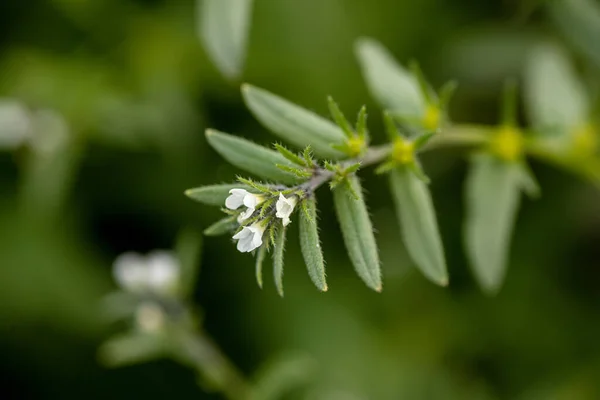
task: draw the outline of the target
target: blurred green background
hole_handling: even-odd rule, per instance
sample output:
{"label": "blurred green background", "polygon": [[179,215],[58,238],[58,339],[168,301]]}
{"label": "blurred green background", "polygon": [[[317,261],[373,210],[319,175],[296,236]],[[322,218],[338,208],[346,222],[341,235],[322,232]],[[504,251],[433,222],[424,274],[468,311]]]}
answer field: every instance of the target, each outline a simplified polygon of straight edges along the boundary
{"label": "blurred green background", "polygon": [[[209,126],[266,144],[274,140],[244,108],[237,83],[227,83],[209,61],[198,37],[193,0],[2,0],[0,7],[0,97],[20,99],[31,107],[57,111],[68,124],[69,139],[57,156],[36,156],[31,149],[0,153],[0,358],[1,398],[221,398],[201,391],[193,372],[168,360],[113,370],[99,366],[95,350],[111,331],[98,316],[99,301],[112,287],[110,264],[119,253],[171,247],[181,227],[204,228],[219,217],[219,210],[193,203],[182,194],[186,188],[231,181],[237,172],[206,145],[203,130]],[[306,352],[318,362],[317,374],[305,392],[317,399],[600,399],[600,248],[600,206],[598,190],[564,173],[539,164],[532,165],[543,187],[543,197],[536,201],[524,200],[514,237],[509,271],[503,290],[494,298],[483,296],[471,276],[462,250],[463,188],[465,153],[453,150],[428,154],[424,162],[433,180],[432,189],[449,263],[451,283],[448,289],[437,288],[415,271],[402,245],[385,179],[366,171],[366,188],[383,261],[384,290],[381,295],[368,290],[355,274],[345,254],[327,189],[320,195],[320,217],[330,291],[324,295],[314,290],[301,261],[294,228],[286,256],[286,297],[280,300],[268,278],[262,292],[255,283],[253,258],[236,252],[227,237],[204,239],[201,276],[194,298],[203,315],[205,328],[243,372],[250,374],[268,359],[286,350]],[[335,97],[349,116],[366,103],[371,111],[370,127],[376,142],[384,139],[378,108],[368,95],[353,54],[353,40],[364,35],[379,39],[403,62],[415,57],[435,85],[456,77],[461,85],[450,110],[454,121],[495,123],[500,88],[505,77],[520,75],[529,46],[540,38],[563,39],[542,9],[527,15],[532,2],[513,0],[256,0],[244,79],[325,115],[327,94]],[[598,69],[574,48],[573,55],[592,89],[596,87]]]}

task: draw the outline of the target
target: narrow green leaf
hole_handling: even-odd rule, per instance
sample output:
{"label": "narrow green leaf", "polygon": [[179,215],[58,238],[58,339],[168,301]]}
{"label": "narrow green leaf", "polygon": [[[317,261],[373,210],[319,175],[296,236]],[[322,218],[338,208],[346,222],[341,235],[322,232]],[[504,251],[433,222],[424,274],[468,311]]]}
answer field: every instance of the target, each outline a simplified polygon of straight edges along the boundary
{"label": "narrow green leaf", "polygon": [[309,145],[307,146],[306,146],[303,152],[303,156],[307,166],[312,167],[314,166],[314,161],[312,157],[312,149],[310,145]]}
{"label": "narrow green leaf", "polygon": [[425,146],[434,135],[435,137],[436,133],[434,132],[429,132],[421,135],[417,137],[414,141],[414,146],[416,150],[418,150]]}
{"label": "narrow green leaf", "polygon": [[418,82],[412,74],[398,63],[388,51],[377,41],[367,38],[363,38],[356,41],[355,51],[361,67],[364,78],[372,96],[385,108],[406,115],[422,116],[425,108],[425,100],[420,90]]}
{"label": "narrow green leaf", "polygon": [[281,225],[275,234],[274,248],[273,253],[273,265],[274,277],[275,285],[278,293],[282,298],[284,295],[283,281],[284,267],[284,253],[285,245],[286,227],[282,226]]}
{"label": "narrow green leaf", "polygon": [[263,287],[263,267],[264,259],[266,258],[267,250],[267,246],[260,246],[257,251],[256,260],[255,273],[258,286],[262,289]]}
{"label": "narrow green leaf", "polygon": [[314,197],[303,201],[304,204],[303,209],[305,212],[300,213],[299,229],[301,250],[311,279],[315,285],[319,290],[324,292],[328,289],[325,276],[325,265],[318,233],[316,207],[316,203]]}
{"label": "narrow green leaf", "polygon": [[417,81],[419,85],[421,93],[423,96],[427,104],[434,104],[434,94],[429,84],[426,79],[424,74],[419,64],[416,60],[412,60],[409,66],[410,70]]}
{"label": "narrow green leaf", "polygon": [[467,213],[465,227],[465,233],[466,251],[477,279],[484,290],[492,294],[497,292],[501,286],[505,276],[512,232],[520,200],[521,177],[518,164],[502,162],[488,155],[482,155],[474,159],[466,184],[466,195]]}
{"label": "narrow green leaf", "polygon": [[529,120],[538,133],[551,133],[556,132],[563,135],[568,134],[570,130],[585,124],[590,115],[590,100],[582,83],[579,79],[565,51],[558,47],[548,44],[536,46],[530,53],[525,72],[525,105]]}
{"label": "narrow green leaf", "polygon": [[239,182],[253,189],[258,193],[264,193],[273,194],[277,192],[276,190],[269,186],[249,179],[238,176],[237,179]]}
{"label": "narrow green leaf", "polygon": [[344,154],[331,148],[331,144],[344,142],[346,137],[341,129],[330,121],[314,113],[265,90],[245,83],[242,87],[242,93],[247,106],[257,119],[267,128],[282,139],[301,148],[311,145],[316,154],[322,157],[339,158],[344,156]]}
{"label": "narrow green leaf", "polygon": [[229,162],[237,167],[260,177],[283,183],[294,183],[298,180],[289,174],[282,171],[275,164],[289,165],[293,165],[279,153],[256,144],[245,139],[224,133],[215,130],[209,129],[206,133],[207,140],[218,153]]}
{"label": "narrow green leaf", "polygon": [[384,119],[385,128],[389,139],[393,141],[397,139],[400,135],[400,133],[392,115],[387,111],[384,111],[383,115]]}
{"label": "narrow green leaf", "polygon": [[[356,271],[363,281],[372,289],[380,292],[382,288],[380,262],[372,225],[364,199],[360,182],[356,176],[352,176],[348,178],[349,185],[338,185],[333,193],[335,208],[347,251]],[[354,193],[358,196],[358,200],[354,198]]]}
{"label": "narrow green leaf", "polygon": [[415,161],[409,164],[408,166],[411,172],[413,173],[415,177],[425,184],[429,184],[431,179],[427,176],[418,160],[415,160]]}
{"label": "narrow green leaf", "polygon": [[218,236],[224,235],[232,232],[236,229],[238,225],[236,222],[236,217],[229,217],[222,219],[215,223],[210,226],[204,230],[204,235],[213,237]]}
{"label": "narrow green leaf", "polygon": [[338,105],[330,95],[328,98],[328,105],[330,113],[336,123],[342,130],[346,135],[349,138],[353,137],[354,135],[353,129],[341,110]]}
{"label": "narrow green leaf", "polygon": [[207,205],[218,206],[223,206],[227,197],[229,196],[229,191],[232,189],[237,188],[249,190],[250,188],[246,185],[239,183],[233,183],[231,184],[221,184],[204,186],[192,189],[186,190],[185,195],[194,200]]}
{"label": "narrow green leaf", "polygon": [[314,174],[312,172],[287,165],[276,164],[276,167],[283,171],[295,176],[300,179],[304,179],[309,178]]}
{"label": "narrow green leaf", "polygon": [[281,145],[276,143],[274,146],[279,153],[287,159],[293,163],[302,166],[306,167],[310,167],[312,165],[309,163],[303,158]]}
{"label": "narrow green leaf", "polygon": [[230,79],[238,78],[241,74],[245,60],[247,40],[249,32],[253,0],[202,0],[202,7],[198,7],[200,26],[199,32],[205,48],[209,56],[224,76]]}
{"label": "narrow green leaf", "polygon": [[449,106],[450,101],[452,98],[458,87],[458,82],[452,80],[447,82],[440,88],[439,93],[439,107],[443,110],[447,110]]}
{"label": "narrow green leaf", "polygon": [[391,188],[400,225],[402,229],[403,237],[407,250],[417,266],[426,277],[435,283],[444,286],[448,285],[448,277],[443,247],[439,232],[435,211],[427,185],[420,180],[408,168],[395,168],[389,175]]}
{"label": "narrow green leaf", "polygon": [[356,129],[358,136],[364,139],[368,139],[367,115],[367,111],[366,106],[362,106],[360,110],[357,118]]}
{"label": "narrow green leaf", "polygon": [[600,6],[596,0],[561,0],[559,1],[546,1],[550,17],[568,40],[581,52],[594,62],[596,66],[600,66],[600,41],[597,40],[600,36]]}

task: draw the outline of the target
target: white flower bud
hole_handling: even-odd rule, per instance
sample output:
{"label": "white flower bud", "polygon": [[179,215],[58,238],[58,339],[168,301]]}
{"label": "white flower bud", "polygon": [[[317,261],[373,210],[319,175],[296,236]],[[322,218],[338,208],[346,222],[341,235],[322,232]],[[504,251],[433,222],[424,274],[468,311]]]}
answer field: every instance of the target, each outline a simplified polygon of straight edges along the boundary
{"label": "white flower bud", "polygon": [[286,226],[291,222],[289,217],[293,211],[295,206],[297,202],[297,198],[294,196],[287,198],[280,193],[279,198],[276,203],[276,217],[283,220],[283,225]]}
{"label": "white flower bud", "polygon": [[136,253],[126,253],[120,256],[116,259],[113,267],[114,278],[121,288],[127,291],[138,293],[147,292],[162,295],[167,295],[176,290],[179,282],[180,274],[180,267],[178,261],[171,253],[164,251],[155,251],[145,257]]}

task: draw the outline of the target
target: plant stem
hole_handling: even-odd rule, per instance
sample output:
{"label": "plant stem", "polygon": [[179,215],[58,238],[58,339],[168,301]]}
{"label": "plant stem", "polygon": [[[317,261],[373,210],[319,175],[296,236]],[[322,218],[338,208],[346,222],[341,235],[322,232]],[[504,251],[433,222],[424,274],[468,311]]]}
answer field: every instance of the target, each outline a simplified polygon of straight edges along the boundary
{"label": "plant stem", "polygon": [[176,332],[177,341],[181,347],[182,354],[188,361],[209,383],[215,389],[224,395],[228,400],[247,400],[251,398],[251,386],[240,372],[222,352],[213,340],[203,332],[191,332],[184,330]]}

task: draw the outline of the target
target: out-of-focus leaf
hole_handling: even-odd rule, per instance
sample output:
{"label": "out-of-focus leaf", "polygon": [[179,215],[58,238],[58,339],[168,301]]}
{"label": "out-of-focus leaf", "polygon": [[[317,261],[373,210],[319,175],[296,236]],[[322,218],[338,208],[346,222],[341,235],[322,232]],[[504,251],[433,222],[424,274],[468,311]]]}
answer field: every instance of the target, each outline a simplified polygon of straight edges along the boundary
{"label": "out-of-focus leaf", "polygon": [[225,184],[211,185],[190,189],[185,191],[185,195],[194,200],[204,204],[216,206],[223,206],[227,197],[229,196],[229,190],[236,188],[250,190],[249,187],[241,183],[233,183],[231,184]]}
{"label": "out-of-focus leaf", "polygon": [[283,171],[275,165],[279,164],[292,167],[294,165],[279,153],[256,144],[245,139],[210,129],[206,133],[207,140],[215,150],[229,162],[235,166],[262,178],[284,183],[293,183],[297,181],[295,177]]}
{"label": "out-of-focus leaf", "polygon": [[384,46],[375,40],[368,38],[361,38],[356,42],[355,51],[361,67],[364,78],[371,94],[384,108],[403,115],[420,116],[424,113],[425,102],[420,90],[419,83],[409,71],[399,64]]}
{"label": "out-of-focus leaf", "polygon": [[437,284],[444,286],[448,284],[448,277],[443,247],[439,232],[435,211],[427,185],[407,168],[398,168],[390,171],[390,184],[405,243],[408,251],[417,266],[425,276]]}
{"label": "out-of-focus leaf", "polygon": [[188,296],[193,293],[199,273],[201,259],[202,245],[202,234],[197,230],[190,227],[184,229],[179,233],[175,247],[176,253],[179,260],[181,270],[180,273],[180,280],[179,285],[180,291],[183,296]]}
{"label": "out-of-focus leaf", "polygon": [[337,186],[333,192],[334,203],[347,251],[358,275],[371,288],[379,292],[382,288],[380,262],[372,225],[364,199],[360,182],[356,176],[350,176],[348,181]]}
{"label": "out-of-focus leaf", "polygon": [[474,158],[466,184],[466,199],[467,213],[465,225],[465,237],[466,251],[475,275],[483,289],[490,294],[494,294],[500,289],[505,275],[512,232],[518,209],[522,184],[520,168],[517,163],[506,163],[488,155],[481,155]]}
{"label": "out-of-focus leaf", "polygon": [[203,231],[204,235],[213,237],[216,236],[220,236],[232,232],[235,228],[237,226],[236,221],[236,217],[228,217],[218,221],[210,226]]}
{"label": "out-of-focus leaf", "polygon": [[164,336],[133,332],[124,334],[111,338],[100,347],[98,356],[101,362],[108,367],[119,367],[141,363],[164,357],[167,352],[167,348]]}
{"label": "out-of-focus leaf", "polygon": [[263,266],[264,260],[266,257],[267,251],[266,246],[261,246],[257,251],[255,270],[255,273],[258,286],[262,289],[263,287]]}
{"label": "out-of-focus leaf", "polygon": [[332,148],[331,145],[344,142],[346,137],[340,128],[330,121],[314,113],[265,90],[245,83],[242,87],[242,93],[247,106],[254,115],[264,126],[284,140],[301,148],[310,145],[316,154],[322,157],[337,158],[344,157],[343,153]]}
{"label": "out-of-focus leaf", "polygon": [[234,79],[240,76],[242,72],[246,54],[246,47],[250,28],[253,0],[198,0],[200,4],[198,8],[199,32],[205,48],[210,57],[223,75],[229,79]]}
{"label": "out-of-focus leaf", "polygon": [[569,40],[582,52],[598,65],[600,65],[600,42],[598,39],[600,36],[600,6],[597,1],[591,0],[555,0],[551,1],[546,1],[550,16],[553,21]]}
{"label": "out-of-focus leaf", "polygon": [[518,165],[521,178],[521,189],[531,198],[536,198],[540,197],[541,193],[541,189],[538,181],[527,163],[524,161]]}
{"label": "out-of-focus leaf", "polygon": [[530,54],[525,71],[525,89],[526,107],[530,122],[541,133],[557,131],[565,135],[571,129],[584,124],[589,116],[589,99],[586,94],[585,88],[579,80],[567,56],[563,50],[550,44],[538,45]]}
{"label": "out-of-focus leaf", "polygon": [[273,252],[273,263],[274,279],[276,287],[278,293],[282,298],[284,295],[283,281],[284,265],[284,251],[285,247],[286,227],[281,226],[278,230],[276,234],[275,242]]}
{"label": "out-of-focus leaf", "polygon": [[284,398],[285,395],[297,388],[309,383],[315,372],[317,366],[315,360],[309,356],[304,354],[285,354],[270,362],[257,373],[253,399],[268,400],[276,400]]}
{"label": "out-of-focus leaf", "polygon": [[304,209],[300,212],[299,221],[300,243],[303,256],[310,277],[317,288],[321,291],[327,291],[327,286],[325,274],[325,265],[319,238],[317,222],[316,202],[314,197],[303,201],[305,202]]}

